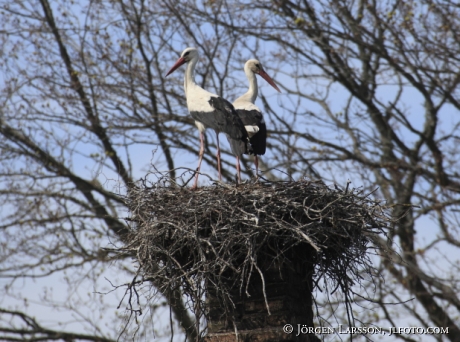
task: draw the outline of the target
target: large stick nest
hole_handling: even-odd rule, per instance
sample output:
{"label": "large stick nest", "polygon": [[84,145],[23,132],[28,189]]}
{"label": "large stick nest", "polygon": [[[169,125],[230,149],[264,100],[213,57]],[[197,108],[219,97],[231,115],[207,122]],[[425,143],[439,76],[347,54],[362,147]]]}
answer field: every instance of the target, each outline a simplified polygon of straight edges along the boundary
{"label": "large stick nest", "polygon": [[244,296],[250,278],[256,274],[262,276],[268,262],[280,268],[290,267],[299,255],[291,251],[303,251],[306,261],[313,264],[315,285],[322,279],[331,282],[345,292],[357,281],[363,278],[363,270],[370,272],[371,264],[367,252],[373,235],[382,233],[390,221],[380,203],[371,199],[359,189],[333,189],[320,182],[303,181],[295,182],[261,182],[241,185],[237,187],[221,184],[200,188],[195,191],[185,188],[163,185],[159,182],[150,184],[145,181],[130,190],[127,200],[131,215],[129,219],[132,229],[128,244],[122,250],[135,253],[139,266],[138,272],[142,279],[155,279],[155,283],[164,287],[162,292],[180,287],[185,295],[191,300],[191,308],[198,318],[207,313],[205,294],[212,289],[222,301],[224,310],[233,305],[231,293],[235,293],[235,288]]}

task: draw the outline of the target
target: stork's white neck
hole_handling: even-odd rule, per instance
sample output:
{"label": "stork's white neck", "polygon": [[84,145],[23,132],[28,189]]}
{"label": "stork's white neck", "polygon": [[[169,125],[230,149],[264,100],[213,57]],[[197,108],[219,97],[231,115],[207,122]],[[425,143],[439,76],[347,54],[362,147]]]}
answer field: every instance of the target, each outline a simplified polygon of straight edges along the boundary
{"label": "stork's white neck", "polygon": [[187,97],[187,90],[191,89],[194,85],[196,85],[194,78],[194,74],[196,63],[197,65],[198,58],[192,58],[187,64],[187,66],[184,78],[184,89]]}
{"label": "stork's white neck", "polygon": [[254,104],[257,98],[258,94],[258,88],[257,79],[255,73],[245,66],[245,73],[249,82],[249,88],[247,92],[235,100],[234,104],[245,102],[249,102],[253,104]]}

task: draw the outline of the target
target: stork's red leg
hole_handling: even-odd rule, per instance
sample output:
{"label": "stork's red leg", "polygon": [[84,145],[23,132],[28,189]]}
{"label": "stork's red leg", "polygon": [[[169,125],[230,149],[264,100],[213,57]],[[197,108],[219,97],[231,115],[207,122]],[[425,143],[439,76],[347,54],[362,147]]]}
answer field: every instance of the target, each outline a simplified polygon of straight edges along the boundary
{"label": "stork's red leg", "polygon": [[222,180],[221,169],[220,149],[219,142],[219,132],[217,131],[216,130],[217,147],[217,157],[218,171],[219,181],[221,181]]}
{"label": "stork's red leg", "polygon": [[256,168],[256,179],[258,179],[258,157],[259,156],[255,155],[254,163]]}
{"label": "stork's red leg", "polygon": [[237,174],[238,180],[238,184],[241,184],[240,166],[240,161],[239,156],[236,156],[236,164]]}
{"label": "stork's red leg", "polygon": [[203,157],[204,153],[204,132],[201,132],[200,130],[200,144],[199,159],[198,166],[196,170],[195,181],[193,187],[192,185],[192,189],[196,189],[197,188],[199,172],[200,170]]}

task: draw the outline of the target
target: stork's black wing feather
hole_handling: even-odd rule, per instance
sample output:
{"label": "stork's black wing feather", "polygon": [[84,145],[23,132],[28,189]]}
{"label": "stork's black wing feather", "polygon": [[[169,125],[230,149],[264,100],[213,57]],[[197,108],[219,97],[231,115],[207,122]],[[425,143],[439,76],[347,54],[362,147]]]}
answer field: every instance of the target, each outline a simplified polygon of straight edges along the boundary
{"label": "stork's black wing feather", "polygon": [[265,123],[261,112],[257,110],[236,109],[237,114],[242,121],[244,125],[254,125],[259,126],[262,122],[263,124]]}
{"label": "stork's black wing feather", "polygon": [[248,138],[244,139],[232,139],[227,133],[227,138],[231,148],[232,153],[233,155],[241,157],[243,153],[244,154],[254,154],[253,151],[252,146]]}
{"label": "stork's black wing feather", "polygon": [[267,133],[266,125],[261,112],[257,110],[250,110],[236,109],[237,113],[244,125],[251,125],[256,126],[260,129],[255,135],[250,138],[250,143],[252,147],[252,153],[247,154],[264,155],[266,151],[266,147]]}
{"label": "stork's black wing feather", "polygon": [[214,111],[207,112],[191,111],[190,114],[196,120],[202,123],[207,127],[211,128],[219,132],[227,133],[232,139],[242,140],[240,139],[249,139],[243,123],[236,112],[236,111],[231,103],[224,99],[219,97],[210,97],[209,103],[214,109]]}
{"label": "stork's black wing feather", "polygon": [[250,138],[250,143],[252,147],[252,153],[249,154],[260,155],[264,155],[266,151],[267,131],[265,123],[262,124],[259,124],[259,130],[255,135]]}

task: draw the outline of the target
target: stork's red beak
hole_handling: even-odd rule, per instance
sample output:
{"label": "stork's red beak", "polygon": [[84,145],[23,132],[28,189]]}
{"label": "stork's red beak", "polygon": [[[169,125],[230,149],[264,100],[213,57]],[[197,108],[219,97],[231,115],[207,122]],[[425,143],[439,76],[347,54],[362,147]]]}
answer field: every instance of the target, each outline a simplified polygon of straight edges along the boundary
{"label": "stork's red beak", "polygon": [[271,78],[264,70],[260,70],[259,73],[259,75],[263,78],[274,88],[279,92],[281,93],[280,89],[278,87]]}
{"label": "stork's red beak", "polygon": [[186,63],[186,60],[184,58],[180,57],[168,72],[166,75],[167,77],[170,74],[182,65]]}

